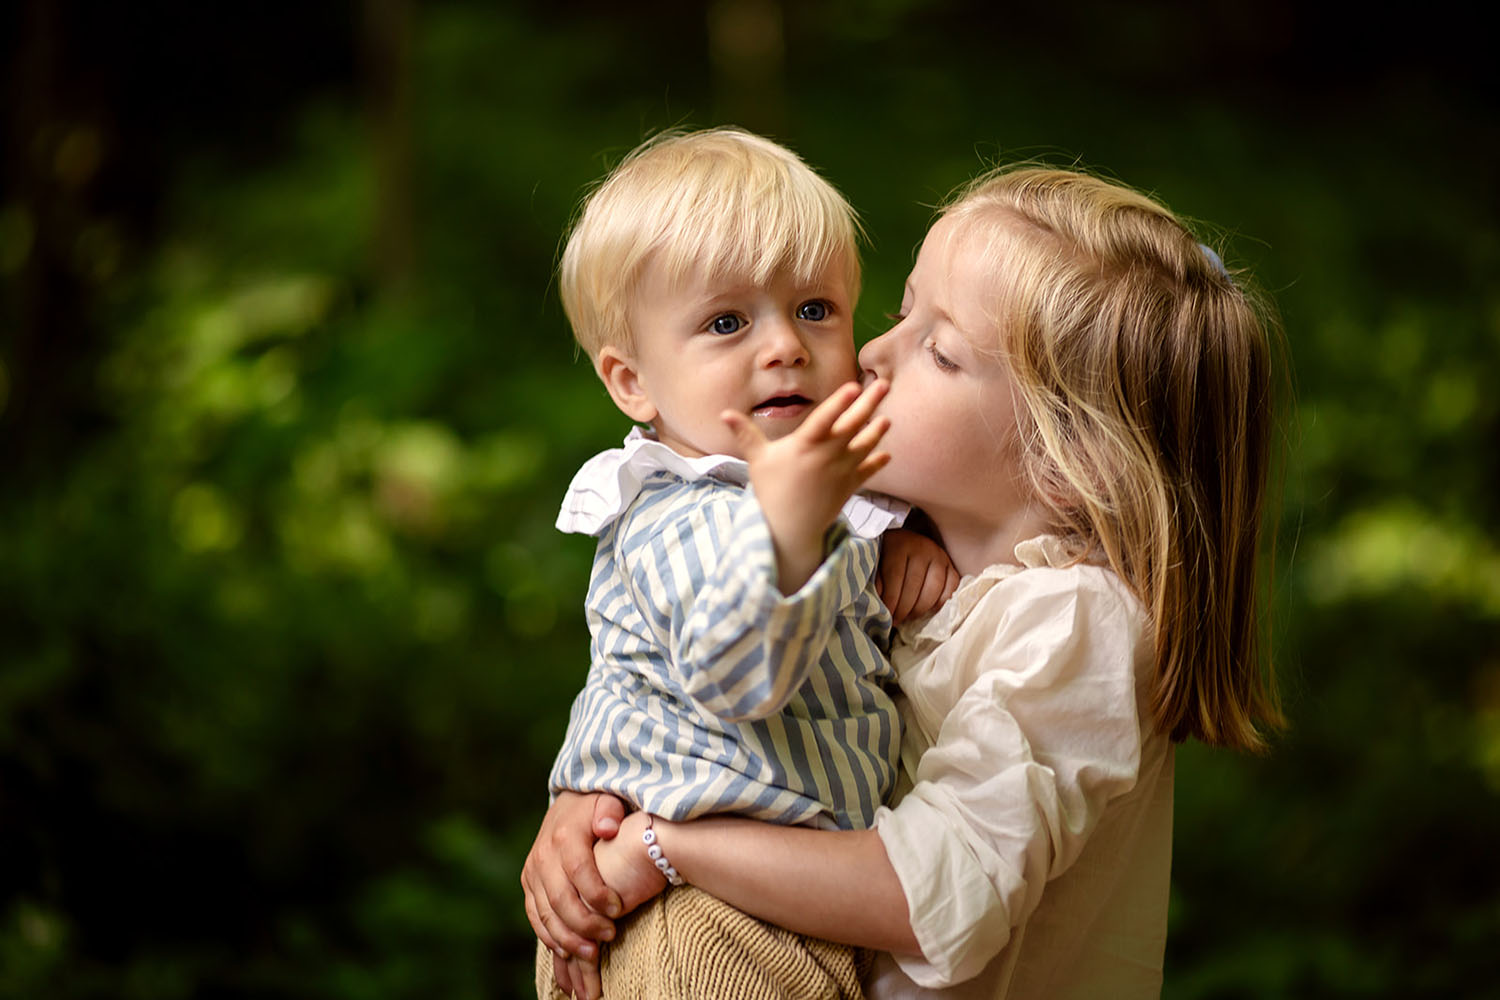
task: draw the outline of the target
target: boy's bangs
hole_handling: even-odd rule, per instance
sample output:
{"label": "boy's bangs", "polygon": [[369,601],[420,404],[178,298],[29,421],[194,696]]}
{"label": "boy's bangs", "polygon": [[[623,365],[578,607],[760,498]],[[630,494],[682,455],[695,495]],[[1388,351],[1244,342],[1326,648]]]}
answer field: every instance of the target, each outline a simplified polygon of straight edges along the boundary
{"label": "boy's bangs", "polygon": [[727,188],[701,190],[678,200],[669,218],[663,219],[660,262],[674,281],[696,272],[718,279],[763,284],[780,272],[790,273],[800,282],[811,282],[830,266],[841,266],[851,297],[858,294],[858,265],[855,228],[848,207],[836,193],[794,183],[784,175],[763,186],[737,184]]}

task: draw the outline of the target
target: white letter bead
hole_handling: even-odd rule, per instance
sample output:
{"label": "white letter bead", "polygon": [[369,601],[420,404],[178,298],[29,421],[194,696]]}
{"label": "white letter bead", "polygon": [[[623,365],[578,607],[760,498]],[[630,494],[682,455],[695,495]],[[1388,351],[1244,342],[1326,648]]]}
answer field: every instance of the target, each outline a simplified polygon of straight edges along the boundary
{"label": "white letter bead", "polygon": [[666,857],[663,849],[658,842],[657,836],[651,825],[654,817],[647,813],[647,827],[642,833],[642,840],[645,846],[648,857],[654,865],[666,878],[669,883],[674,886],[680,886],[686,884],[678,871]]}

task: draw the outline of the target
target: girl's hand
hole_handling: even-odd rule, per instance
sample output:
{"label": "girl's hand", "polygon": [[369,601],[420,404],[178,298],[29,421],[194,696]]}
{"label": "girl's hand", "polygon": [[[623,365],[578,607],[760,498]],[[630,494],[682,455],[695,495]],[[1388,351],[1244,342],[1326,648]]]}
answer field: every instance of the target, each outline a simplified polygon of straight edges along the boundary
{"label": "girl's hand", "polygon": [[615,930],[611,918],[623,912],[618,894],[611,890],[595,866],[593,850],[596,840],[618,829],[624,805],[613,796],[564,792],[557,796],[524,863],[521,880],[525,893],[525,909],[535,934],[555,956],[579,956],[590,960],[598,958],[595,941],[612,939]]}
{"label": "girl's hand", "polygon": [[[619,895],[622,902],[622,914],[630,912],[667,889],[667,880],[647,854],[647,847],[641,838],[646,826],[647,814],[641,810],[628,815],[621,825],[619,835],[611,840],[600,840],[594,846],[594,856],[597,867],[606,884]],[[659,833],[670,825],[665,821],[655,820]]]}
{"label": "girl's hand", "polygon": [[961,578],[944,549],[935,541],[918,533],[902,529],[892,529],[883,534],[879,572],[876,581],[876,591],[891,613],[893,621],[897,625],[932,614],[952,596]]}
{"label": "girl's hand", "polygon": [[588,961],[576,958],[561,958],[553,954],[554,980],[558,988],[565,994],[580,1000],[602,1000],[602,982],[597,961]]}
{"label": "girl's hand", "polygon": [[[646,828],[646,813],[638,811],[626,817],[615,838],[598,840],[594,845],[594,856],[598,871],[604,881],[622,900],[620,915],[624,915],[665,890],[667,881],[648,856],[641,835]],[[553,953],[554,977],[560,989],[579,1000],[599,1000],[602,994],[602,985],[597,958],[586,959],[578,956],[563,957]],[[667,824],[657,821],[659,827]]]}
{"label": "girl's hand", "polygon": [[889,383],[878,378],[862,390],[857,383],[847,383],[821,402],[794,431],[774,441],[768,440],[747,415],[727,410],[720,416],[733,431],[749,466],[752,484],[770,530],[777,560],[781,593],[792,594],[809,579],[824,557],[823,536],[853,492],[890,459],[890,454],[874,450],[890,425],[888,419],[874,416],[874,410],[889,388]]}

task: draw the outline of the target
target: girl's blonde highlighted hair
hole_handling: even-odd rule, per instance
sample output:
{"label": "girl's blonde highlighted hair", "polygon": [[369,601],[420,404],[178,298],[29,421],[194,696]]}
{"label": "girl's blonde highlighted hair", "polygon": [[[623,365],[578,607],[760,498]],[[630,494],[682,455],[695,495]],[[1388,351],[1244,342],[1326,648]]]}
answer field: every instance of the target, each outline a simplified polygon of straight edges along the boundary
{"label": "girl's blonde highlighted hair", "polygon": [[593,358],[604,345],[634,347],[628,315],[642,270],[649,260],[659,261],[674,282],[698,270],[713,278],[741,278],[761,285],[783,270],[809,282],[831,265],[843,267],[851,303],[859,297],[860,269],[856,246],[859,230],[855,213],[841,194],[789,150],[772,141],[737,128],[725,127],[694,132],[658,134],[631,152],[585,199],[563,249],[559,278],[561,299],[579,345]]}
{"label": "girl's blonde highlighted hair", "polygon": [[1144,603],[1154,632],[1156,667],[1149,696],[1154,722],[1173,738],[1254,750],[1265,748],[1264,728],[1284,726],[1270,663],[1260,666],[1257,567],[1274,429],[1272,361],[1275,318],[1166,207],[1131,189],[1076,171],[1023,167],[997,170],[973,181],[948,204],[943,214],[984,237],[971,244],[997,256],[989,272],[1000,276],[1000,345],[1028,414],[1023,434],[1027,475],[1060,532],[1075,541],[1080,556],[1099,551]]}

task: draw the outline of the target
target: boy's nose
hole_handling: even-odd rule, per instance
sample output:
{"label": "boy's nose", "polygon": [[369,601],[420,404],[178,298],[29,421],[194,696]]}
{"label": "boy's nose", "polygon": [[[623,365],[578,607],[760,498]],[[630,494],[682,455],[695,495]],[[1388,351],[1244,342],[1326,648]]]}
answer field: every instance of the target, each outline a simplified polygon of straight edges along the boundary
{"label": "boy's nose", "polygon": [[806,365],[811,358],[806,344],[794,324],[781,321],[771,321],[765,331],[766,336],[762,348],[762,362],[767,367],[783,366],[790,367],[801,367]]}

